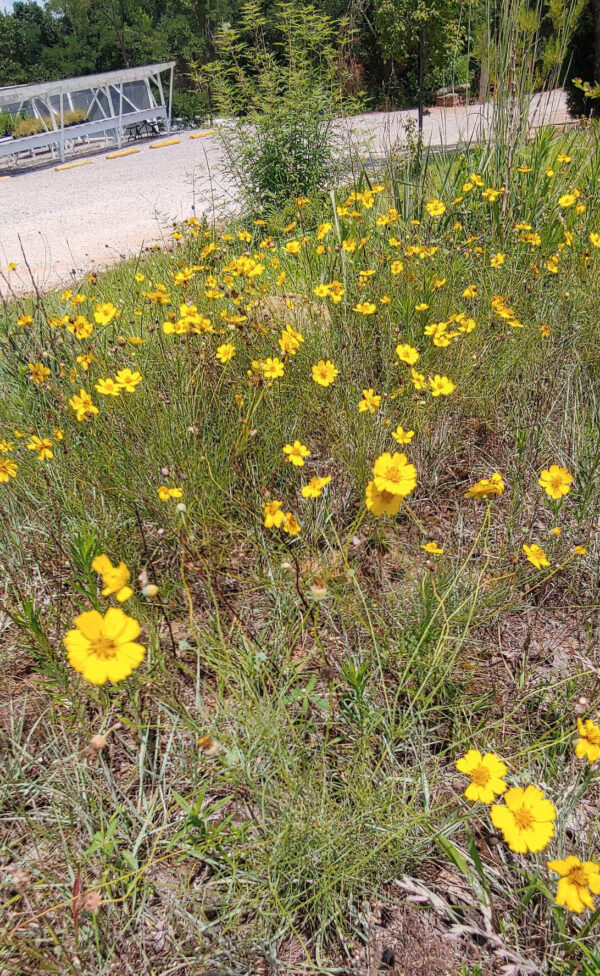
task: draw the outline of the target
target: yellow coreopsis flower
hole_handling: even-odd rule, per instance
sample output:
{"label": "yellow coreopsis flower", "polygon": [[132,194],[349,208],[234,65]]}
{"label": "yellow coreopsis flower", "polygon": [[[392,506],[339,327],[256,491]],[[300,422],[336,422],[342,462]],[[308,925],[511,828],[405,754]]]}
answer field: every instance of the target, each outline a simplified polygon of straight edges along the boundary
{"label": "yellow coreopsis flower", "polygon": [[181,488],[177,487],[170,487],[162,485],[158,489],[158,495],[161,500],[166,502],[170,499],[178,499],[182,497],[183,493]]}
{"label": "yellow coreopsis flower", "polygon": [[282,352],[286,355],[294,355],[303,341],[304,343],[304,338],[302,334],[295,329],[288,323],[282,333],[278,341]]}
{"label": "yellow coreopsis flower", "polygon": [[574,478],[566,468],[553,464],[547,469],[542,470],[538,483],[550,497],[556,500],[569,493]]}
{"label": "yellow coreopsis flower", "polygon": [[371,302],[365,301],[366,302],[359,303],[353,306],[353,310],[359,314],[365,315],[365,316],[373,314],[376,312],[376,304]]}
{"label": "yellow coreopsis flower", "polygon": [[576,743],[575,751],[578,758],[586,758],[591,765],[600,759],[600,726],[590,719],[584,721],[580,717],[577,720],[577,730],[580,737]]}
{"label": "yellow coreopsis flower", "polygon": [[76,417],[79,422],[90,419],[94,414],[98,414],[99,410],[93,403],[90,396],[85,389],[81,388],[79,395],[73,395],[69,400],[69,404],[76,413]]}
{"label": "yellow coreopsis flower", "polygon": [[81,354],[76,357],[76,362],[80,365],[83,370],[87,372],[89,368],[95,357],[91,352],[87,354]]}
{"label": "yellow coreopsis flower", "polygon": [[414,430],[405,431],[401,425],[399,425],[396,430],[392,432],[392,437],[400,444],[409,444],[412,440],[414,436],[415,432]]}
{"label": "yellow coreopsis flower", "polygon": [[284,364],[277,358],[266,357],[262,365],[262,373],[265,378],[272,380],[282,377],[284,374]]}
{"label": "yellow coreopsis flower", "polygon": [[316,364],[312,366],[312,378],[319,386],[327,387],[333,383],[338,375],[339,371],[330,360],[321,360]]}
{"label": "yellow coreopsis flower", "polygon": [[121,392],[121,385],[113,379],[109,377],[109,378],[100,379],[95,385],[95,388],[98,393],[109,396],[118,397]]}
{"label": "yellow coreopsis flower", "polygon": [[124,602],[130,598],[133,594],[131,587],[127,585],[131,575],[129,570],[124,562],[120,562],[117,566],[113,566],[112,562],[105,554],[95,557],[92,563],[92,568],[102,576],[102,580],[104,587],[102,591],[102,596],[108,596],[114,594],[118,602]]}
{"label": "yellow coreopsis flower", "polygon": [[399,344],[396,348],[396,354],[400,360],[410,366],[413,366],[418,360],[420,355],[417,349],[407,344]]}
{"label": "yellow coreopsis flower", "polygon": [[27,367],[30,375],[30,379],[38,386],[41,386],[47,379],[50,376],[51,372],[49,368],[39,361],[33,364],[29,363]]}
{"label": "yellow coreopsis flower", "polygon": [[502,476],[499,472],[495,472],[491,477],[482,479],[468,489],[464,497],[478,499],[493,496],[499,496],[503,494],[505,490],[505,486]]}
{"label": "yellow coreopsis flower", "polygon": [[16,477],[18,466],[15,462],[6,458],[0,458],[0,483],[7,483],[12,478]]}
{"label": "yellow coreopsis flower", "polygon": [[133,371],[127,367],[118,371],[115,377],[115,380],[118,386],[128,392],[135,392],[136,387],[142,382],[142,375],[137,371]]}
{"label": "yellow coreopsis flower", "polygon": [[497,201],[504,191],[504,188],[496,189],[490,187],[482,192],[482,197],[489,200],[492,203]]}
{"label": "yellow coreopsis flower", "polygon": [[118,312],[115,306],[110,301],[105,303],[102,303],[96,306],[94,314],[94,318],[97,324],[104,325],[108,324],[117,316]]}
{"label": "yellow coreopsis flower", "polygon": [[331,476],[319,477],[316,476],[311,478],[307,484],[302,487],[301,493],[304,498],[316,498],[320,496],[325,486],[331,482]]}
{"label": "yellow coreopsis flower", "polygon": [[544,549],[537,544],[533,544],[529,545],[523,545],[523,550],[528,560],[535,568],[540,569],[550,565],[550,564]]}
{"label": "yellow coreopsis flower", "polygon": [[387,491],[378,489],[374,481],[370,481],[366,488],[366,492],[365,503],[368,510],[377,517],[386,514],[390,516],[394,516],[398,513],[402,500],[402,496],[398,494],[393,494]]}
{"label": "yellow coreopsis flower", "polygon": [[363,398],[358,404],[359,412],[368,412],[372,414],[376,412],[380,405],[382,397],[376,394],[372,388],[363,390]]}
{"label": "yellow coreopsis flower", "polygon": [[281,526],[282,530],[292,537],[293,537],[299,534],[301,530],[301,526],[291,511],[284,514],[284,518]]}
{"label": "yellow coreopsis flower", "polygon": [[567,193],[558,198],[558,205],[562,208],[568,208],[574,205],[577,200],[577,196],[572,192]]}
{"label": "yellow coreopsis flower", "polygon": [[303,466],[305,458],[310,456],[310,452],[306,445],[302,444],[299,440],[295,440],[293,443],[289,443],[284,446],[282,450],[285,457],[285,460],[295,466]]}
{"label": "yellow coreopsis flower", "polygon": [[488,804],[493,803],[496,796],[505,793],[507,786],[503,779],[507,773],[507,767],[496,754],[492,753],[481,754],[479,750],[471,749],[455,763],[458,770],[471,778],[471,782],[465,790],[465,797],[474,802],[479,801]]}
{"label": "yellow coreopsis flower", "polygon": [[431,388],[431,393],[432,397],[445,396],[452,394],[456,388],[456,384],[446,376],[437,374],[430,378],[429,379],[429,384]]}
{"label": "yellow coreopsis flower", "polygon": [[600,894],[600,866],[592,861],[583,862],[575,856],[572,855],[563,860],[555,860],[547,862],[547,867],[561,876],[557,886],[556,905],[566,907],[570,912],[581,913],[586,908],[593,910],[595,906],[592,894]]}
{"label": "yellow coreopsis flower", "polygon": [[437,217],[442,215],[446,212],[446,208],[444,203],[436,198],[430,200],[426,203],[425,207],[429,215]]}
{"label": "yellow coreopsis flower", "polygon": [[232,343],[223,343],[216,349],[216,357],[224,366],[235,356],[236,348]]}
{"label": "yellow coreopsis flower", "polygon": [[78,339],[86,339],[90,337],[94,330],[94,324],[82,315],[77,315],[72,321],[68,319],[67,330]]}
{"label": "yellow coreopsis flower", "polygon": [[145,655],[145,647],[135,642],[141,631],[140,622],[126,615],[122,609],[110,607],[104,617],[96,610],[87,611],[77,616],[74,620],[75,628],[69,631],[63,640],[67,650],[70,664],[76,670],[90,683],[101,685],[108,681],[115,683],[129,676],[141,663]]}
{"label": "yellow coreopsis flower", "polygon": [[282,502],[274,499],[273,500],[266,502],[263,507],[263,525],[267,528],[280,528],[283,523],[285,516],[282,510]]}
{"label": "yellow coreopsis flower", "polygon": [[373,470],[375,488],[379,491],[403,497],[411,493],[417,485],[417,474],[415,466],[409,463],[405,454],[395,452],[393,455],[385,451],[375,462]]}
{"label": "yellow coreopsis flower", "polygon": [[52,459],[53,453],[52,449],[53,445],[52,441],[48,438],[41,439],[36,435],[32,435],[28,444],[26,445],[28,449],[36,452],[40,460]]}
{"label": "yellow coreopsis flower", "polygon": [[424,374],[420,373],[411,366],[411,381],[413,385],[416,390],[421,390],[426,388],[427,383],[426,378]]}
{"label": "yellow coreopsis flower", "polygon": [[420,548],[429,554],[440,555],[444,553],[444,549],[438,545],[435,541],[431,541],[420,545]]}
{"label": "yellow coreopsis flower", "polygon": [[555,807],[536,786],[530,785],[525,789],[518,787],[509,789],[504,796],[506,806],[496,804],[491,807],[490,814],[493,826],[502,832],[504,839],[512,851],[516,853],[538,852],[544,849],[554,835],[554,821],[556,817]]}

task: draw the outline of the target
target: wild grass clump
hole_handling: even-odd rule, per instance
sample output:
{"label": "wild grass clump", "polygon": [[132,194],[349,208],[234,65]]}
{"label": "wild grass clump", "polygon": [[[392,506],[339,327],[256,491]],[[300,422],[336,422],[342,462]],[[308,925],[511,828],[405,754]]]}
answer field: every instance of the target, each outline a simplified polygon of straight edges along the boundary
{"label": "wild grass clump", "polygon": [[599,726],[597,696],[599,433],[597,331],[600,272],[599,159],[594,128],[566,136],[544,132],[515,159],[508,188],[484,151],[427,159],[417,174],[397,166],[376,184],[363,172],[353,186],[298,199],[288,220],[258,216],[216,229],[191,218],[175,233],[172,251],[156,251],[51,295],[18,298],[19,265],[2,273],[9,294],[0,328],[0,430],[3,710],[2,850],[7,896],[0,958],[8,971],[99,973],[271,969],[292,958],[325,971],[347,967],[356,953],[374,953],[374,906],[383,900],[410,944],[430,939],[406,935],[425,906],[457,930],[462,957],[488,973],[499,959],[561,975],[596,957]]}

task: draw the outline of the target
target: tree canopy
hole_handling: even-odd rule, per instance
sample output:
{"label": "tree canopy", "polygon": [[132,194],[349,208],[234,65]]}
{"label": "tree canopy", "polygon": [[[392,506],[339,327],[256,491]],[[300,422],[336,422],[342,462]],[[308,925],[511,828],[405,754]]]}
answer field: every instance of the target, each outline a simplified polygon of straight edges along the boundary
{"label": "tree canopy", "polygon": [[[43,5],[31,0],[16,0],[12,11],[0,14],[0,85],[49,80],[169,59],[177,60],[176,88],[179,96],[175,111],[184,111],[186,98],[199,109],[205,96],[192,79],[191,67],[213,62],[217,54],[216,39],[225,24],[235,29],[240,20],[241,0],[47,0]],[[415,106],[419,91],[427,102],[438,87],[478,81],[485,38],[494,17],[494,3],[484,0],[320,0],[317,7],[334,20],[347,26],[348,39],[342,73],[349,89],[364,91],[369,107],[382,108]],[[547,50],[551,54],[555,25],[575,7],[580,27],[571,36],[565,67],[570,64],[569,76],[579,76],[591,83],[600,81],[597,74],[600,63],[600,0],[521,0],[523,18],[533,17],[548,41]],[[263,0],[261,7],[268,39],[270,19],[274,24],[277,0]]]}

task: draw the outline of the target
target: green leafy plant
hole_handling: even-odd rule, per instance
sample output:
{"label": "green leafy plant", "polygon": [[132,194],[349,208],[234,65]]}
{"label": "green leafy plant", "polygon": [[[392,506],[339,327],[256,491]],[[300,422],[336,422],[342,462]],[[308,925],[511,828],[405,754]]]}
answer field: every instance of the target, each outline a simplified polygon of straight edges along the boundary
{"label": "green leafy plant", "polygon": [[0,138],[12,135],[15,125],[15,121],[10,112],[0,112]]}
{"label": "green leafy plant", "polygon": [[200,73],[209,91],[211,100],[223,118],[219,131],[228,167],[243,195],[252,207],[279,207],[292,197],[308,195],[330,183],[334,169],[335,152],[333,134],[333,122],[353,101],[343,94],[340,66],[346,28],[312,6],[302,7],[296,2],[281,3],[267,21],[261,0],[250,0],[243,6],[238,27],[223,25],[216,39],[218,58]]}

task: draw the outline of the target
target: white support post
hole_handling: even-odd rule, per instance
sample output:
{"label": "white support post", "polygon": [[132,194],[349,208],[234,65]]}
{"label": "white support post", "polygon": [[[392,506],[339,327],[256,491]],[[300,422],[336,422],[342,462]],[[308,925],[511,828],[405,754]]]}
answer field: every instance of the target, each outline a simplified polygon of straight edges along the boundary
{"label": "white support post", "polygon": [[122,127],[123,105],[123,82],[121,82],[119,86],[119,118],[117,134],[118,147],[121,148],[122,144]]}
{"label": "white support post", "polygon": [[[115,120],[116,115],[111,93],[110,89],[111,87],[109,83],[104,89],[105,94],[107,98],[110,109],[110,116]],[[105,142],[107,138],[107,133],[105,130]]]}
{"label": "white support post", "polygon": [[159,92],[160,102],[158,103],[164,107],[166,103],[163,89],[161,77],[160,73],[157,73],[153,78],[157,85]]}
{"label": "white support post", "polygon": [[156,107],[156,101],[150,85],[150,80],[146,77],[145,84],[147,89],[149,102],[149,107],[153,108]]}
{"label": "white support post", "polygon": [[170,133],[171,129],[172,105],[173,92],[174,72],[174,67],[172,66],[170,70],[169,93],[168,113],[167,122],[167,133]]}
{"label": "white support post", "polygon": [[64,96],[62,92],[59,97],[60,99],[60,156],[61,162],[64,162],[65,155],[64,150]]}

